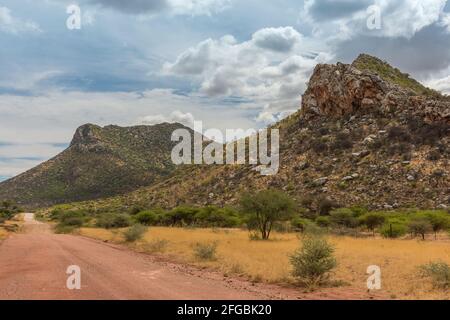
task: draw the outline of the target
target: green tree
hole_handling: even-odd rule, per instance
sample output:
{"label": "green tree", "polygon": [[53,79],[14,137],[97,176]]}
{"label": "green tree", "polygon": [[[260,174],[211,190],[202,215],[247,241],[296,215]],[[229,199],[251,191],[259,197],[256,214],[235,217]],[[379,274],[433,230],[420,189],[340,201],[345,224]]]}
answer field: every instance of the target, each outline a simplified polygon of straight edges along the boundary
{"label": "green tree", "polygon": [[276,222],[289,220],[292,216],[295,210],[295,202],[286,194],[276,190],[265,190],[255,194],[245,194],[241,199],[241,209],[244,214],[248,216],[249,225],[254,225],[261,234],[261,238],[264,240],[268,240],[274,224]]}
{"label": "green tree", "polygon": [[432,230],[432,226],[426,219],[420,218],[416,218],[412,220],[411,220],[408,226],[410,233],[414,235],[415,236],[419,235],[421,236],[423,240],[425,240],[426,234]]}
{"label": "green tree", "polygon": [[450,216],[447,212],[443,211],[426,211],[425,214],[426,219],[431,225],[433,231],[435,235],[435,239],[437,239],[437,234],[441,231],[446,230],[450,225]]}
{"label": "green tree", "polygon": [[384,215],[380,213],[369,213],[360,217],[360,222],[366,226],[373,234],[374,237],[375,235],[375,229],[382,226],[385,223],[386,219]]}

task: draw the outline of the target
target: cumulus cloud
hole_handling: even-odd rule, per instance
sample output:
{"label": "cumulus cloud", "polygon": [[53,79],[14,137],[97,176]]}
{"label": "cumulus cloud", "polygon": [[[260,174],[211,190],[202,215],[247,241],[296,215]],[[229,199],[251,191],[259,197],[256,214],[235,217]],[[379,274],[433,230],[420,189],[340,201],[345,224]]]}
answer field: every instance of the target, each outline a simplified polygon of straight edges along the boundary
{"label": "cumulus cloud", "polygon": [[[401,37],[410,38],[420,31],[424,28],[440,22],[447,0],[374,0],[370,1],[352,0],[340,0],[336,1],[326,0],[306,0],[300,18],[304,20],[312,25],[317,36],[324,36],[332,34],[331,38],[336,40],[343,39],[348,39],[360,35],[368,35],[380,37]],[[370,30],[367,26],[367,22],[373,13],[368,11],[369,6],[374,6],[380,9],[382,26],[381,24],[381,29]]]}
{"label": "cumulus cloud", "polygon": [[256,46],[265,49],[272,50],[278,52],[288,52],[292,50],[294,46],[300,43],[301,39],[301,34],[291,27],[287,27],[283,28],[267,28],[260,30],[253,35],[253,40]]}
{"label": "cumulus cloud", "polygon": [[0,6],[0,31],[13,34],[26,33],[37,33],[42,32],[38,24],[34,22],[20,19],[15,17],[11,14],[11,10],[9,8]]}
{"label": "cumulus cloud", "polygon": [[450,96],[450,76],[448,76],[443,78],[437,79],[433,79],[426,82],[426,85],[445,94],[449,94]]}
{"label": "cumulus cloud", "polygon": [[140,123],[147,125],[151,125],[163,123],[179,123],[189,127],[192,127],[194,122],[194,116],[190,113],[184,113],[178,110],[177,110],[175,111],[174,111],[168,115],[159,114],[157,115],[149,115],[141,118]]}
{"label": "cumulus cloud", "polygon": [[185,76],[197,79],[199,88],[199,93],[209,97],[239,97],[251,102],[242,105],[244,107],[260,109],[263,113],[256,119],[266,122],[271,119],[278,119],[279,116],[299,109],[301,94],[305,91],[307,82],[316,63],[328,61],[333,57],[326,53],[320,53],[309,56],[302,55],[302,35],[292,27],[281,27],[279,28],[268,28],[257,31],[249,41],[237,42],[235,38],[229,35],[217,40],[209,39],[204,41],[180,54],[174,62],[164,64],[164,72],[172,75]]}

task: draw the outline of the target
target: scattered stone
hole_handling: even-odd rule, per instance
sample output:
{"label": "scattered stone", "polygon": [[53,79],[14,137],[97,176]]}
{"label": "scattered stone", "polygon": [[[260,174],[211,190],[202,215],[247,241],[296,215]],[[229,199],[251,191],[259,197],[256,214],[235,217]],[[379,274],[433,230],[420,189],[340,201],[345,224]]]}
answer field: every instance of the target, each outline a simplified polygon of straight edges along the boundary
{"label": "scattered stone", "polygon": [[377,136],[372,134],[372,135],[367,136],[364,140],[363,143],[366,144],[372,144],[377,138]]}
{"label": "scattered stone", "polygon": [[328,183],[329,179],[328,177],[323,177],[318,179],[317,179],[313,181],[313,185],[316,186],[323,186]]}
{"label": "scattered stone", "polygon": [[415,181],[416,179],[413,175],[409,174],[408,176],[407,174],[407,180],[410,181]]}

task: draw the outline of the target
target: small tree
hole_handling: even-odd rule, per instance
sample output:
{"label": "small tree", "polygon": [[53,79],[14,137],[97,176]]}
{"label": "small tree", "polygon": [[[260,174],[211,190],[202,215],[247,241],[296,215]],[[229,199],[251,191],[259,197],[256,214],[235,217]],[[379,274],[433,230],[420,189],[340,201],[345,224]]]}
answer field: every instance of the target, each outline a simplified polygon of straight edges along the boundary
{"label": "small tree", "polygon": [[433,231],[435,235],[435,239],[437,239],[437,234],[441,231],[446,230],[450,225],[450,218],[449,214],[444,211],[432,211],[426,213],[426,219],[431,225]]}
{"label": "small tree", "polygon": [[339,227],[350,228],[354,228],[358,226],[358,220],[355,215],[355,214],[351,209],[345,208],[342,208],[334,210],[330,213],[330,219],[331,223]]}
{"label": "small tree", "polygon": [[309,235],[303,239],[302,247],[295,252],[291,257],[291,263],[293,267],[293,276],[309,289],[313,289],[326,283],[329,279],[330,273],[337,265],[336,260],[333,255],[334,251],[333,245],[332,247],[325,238],[317,236]]}
{"label": "small tree", "polygon": [[368,213],[360,218],[361,223],[365,225],[373,234],[374,237],[375,235],[375,229],[382,226],[385,222],[386,220],[385,216],[380,213]]}
{"label": "small tree", "polygon": [[286,221],[290,219],[295,209],[295,203],[289,196],[282,192],[275,190],[265,190],[253,195],[249,194],[244,195],[241,200],[241,210],[249,217],[249,225],[253,225],[260,231],[262,240],[268,240],[273,227],[274,223],[278,221]]}
{"label": "small tree", "polygon": [[432,226],[431,225],[427,220],[423,219],[414,219],[408,225],[410,233],[415,236],[420,235],[422,238],[422,240],[425,240],[426,234],[432,230]]}

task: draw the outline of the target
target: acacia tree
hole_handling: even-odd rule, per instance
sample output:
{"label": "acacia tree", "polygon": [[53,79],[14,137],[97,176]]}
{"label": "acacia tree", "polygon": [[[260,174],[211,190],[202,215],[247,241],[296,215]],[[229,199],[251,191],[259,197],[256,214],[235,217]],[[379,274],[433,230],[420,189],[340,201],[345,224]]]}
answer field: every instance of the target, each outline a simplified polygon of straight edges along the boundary
{"label": "acacia tree", "polygon": [[386,219],[385,216],[380,213],[368,213],[360,218],[361,222],[373,233],[373,236],[375,236],[375,229],[381,226],[385,223]]}
{"label": "acacia tree", "polygon": [[245,194],[241,199],[241,210],[248,218],[250,226],[254,226],[261,234],[261,238],[264,240],[268,240],[272,231],[274,223],[280,221],[288,221],[292,216],[295,209],[295,202],[286,194],[276,190],[266,190],[253,194]]}

